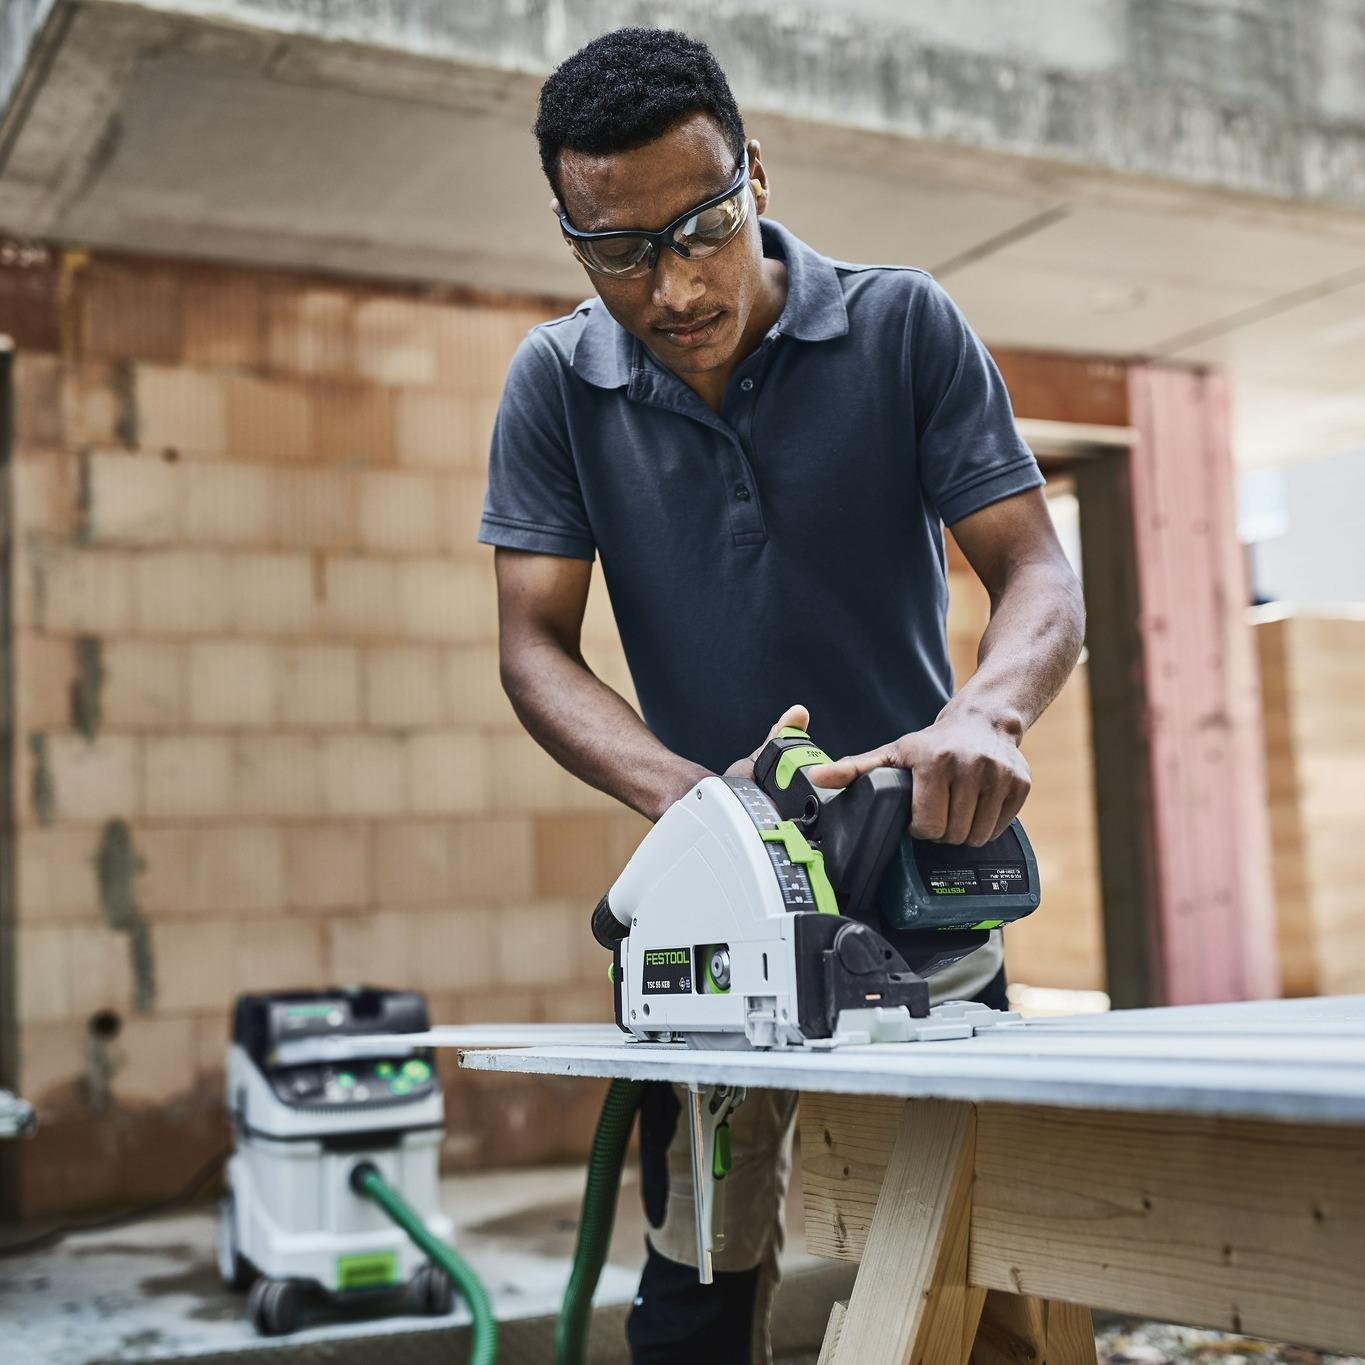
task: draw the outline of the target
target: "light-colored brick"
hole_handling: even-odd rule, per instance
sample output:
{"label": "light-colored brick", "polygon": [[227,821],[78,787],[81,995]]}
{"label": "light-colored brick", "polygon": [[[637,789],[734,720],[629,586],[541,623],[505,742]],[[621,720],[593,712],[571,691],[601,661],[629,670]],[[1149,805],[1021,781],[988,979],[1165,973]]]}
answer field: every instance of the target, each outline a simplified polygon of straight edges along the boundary
{"label": "light-colored brick", "polygon": [[325,597],[321,605],[322,618],[330,632],[341,635],[371,637],[402,634],[398,618],[397,566],[391,561],[368,559],[356,556],[328,558],[324,572]]}
{"label": "light-colored brick", "polygon": [[476,538],[482,514],[487,480],[483,474],[465,473],[453,473],[442,478],[440,488],[440,535],[442,547],[462,556],[485,558],[489,552],[487,547],[479,545]]}
{"label": "light-colored brick", "polygon": [[19,1071],[16,1088],[38,1111],[41,1123],[51,1105],[64,1107],[79,1095],[84,1103],[83,1083],[86,1067],[87,1030],[83,1023],[31,1024],[18,1032]]}
{"label": "light-colored brick", "polygon": [[469,563],[419,559],[400,563],[398,567],[399,621],[405,634],[416,638],[474,643],[496,640],[498,631],[496,590],[491,564]]}
{"label": "light-colored brick", "polygon": [[21,922],[31,923],[38,919],[91,919],[100,914],[95,862],[99,839],[98,828],[57,825],[24,829],[18,833],[16,865],[18,912]]}
{"label": "light-colored brick", "polygon": [[[191,1017],[156,1017],[127,1019],[118,1037],[109,1047],[115,1061],[112,1083],[114,1097],[122,1104],[164,1103],[191,1091],[196,1079],[195,1022]],[[200,996],[201,1009],[210,998],[222,998],[222,987],[215,987],[213,993]],[[222,973],[225,965],[220,961],[218,967]]]}
{"label": "light-colored brick", "polygon": [[136,564],[138,620],[143,629],[152,632],[191,633],[208,634],[222,631],[228,620],[228,598],[226,588],[226,557],[217,551],[165,550],[138,555]]}
{"label": "light-colored brick", "polygon": [[261,913],[281,910],[285,903],[284,831],[278,826],[253,826],[207,828],[196,832],[194,878],[195,882],[194,903],[213,914]]}
{"label": "light-colored brick", "polygon": [[607,979],[605,965],[611,960],[598,949],[603,964],[601,985],[589,985],[552,990],[545,993],[543,1006],[546,1023],[598,1023],[609,1024],[613,1022],[613,1000],[611,986]]}
{"label": "light-colored brick", "polygon": [[[64,427],[64,413],[61,398],[63,378],[63,361],[59,356],[20,348],[13,356],[11,378],[13,387],[10,410],[13,416],[13,447],[15,452],[62,450],[67,444]],[[424,378],[415,382],[431,382]]]}
{"label": "light-colored brick", "polygon": [[426,991],[475,989],[488,986],[493,980],[493,952],[498,912],[482,909],[441,908],[418,913],[412,918],[411,929],[414,952],[412,968],[419,989]]}
{"label": "light-colored brick", "polygon": [[406,554],[434,553],[439,545],[438,526],[439,504],[438,491],[430,477],[420,474],[386,470],[365,473],[359,477],[359,523],[360,543],[364,548]]}
{"label": "light-colored brick", "polygon": [[568,786],[576,780],[562,768],[525,732],[510,733],[486,734],[483,739],[490,804],[493,811],[513,813],[561,811],[569,806]]}
{"label": "light-colored brick", "polygon": [[273,369],[309,375],[346,375],[352,373],[354,352],[353,297],[349,290],[278,285],[265,291],[263,298],[267,364]]}
{"label": "light-colored brick", "polygon": [[182,288],[183,314],[183,355],[188,364],[207,367],[251,369],[260,364],[261,320],[260,291],[256,281],[242,271],[185,279]]}
{"label": "light-colored brick", "polygon": [[325,462],[341,462],[348,467],[361,468],[391,464],[394,460],[392,397],[389,390],[372,385],[337,381],[316,381],[309,387],[313,407],[313,458]]}
{"label": "light-colored brick", "polygon": [[316,989],[326,984],[327,950],[325,928],[322,922],[302,919],[249,920],[242,926],[241,977],[243,988],[253,991],[276,991],[294,989]]}
{"label": "light-colored brick", "polygon": [[408,736],[404,741],[408,773],[408,786],[411,809],[419,813],[473,814],[488,810],[489,800],[484,746],[481,737],[469,732],[443,731],[424,731]]}
{"label": "light-colored brick", "polygon": [[256,816],[316,815],[322,808],[321,767],[319,741],[310,737],[280,734],[242,736],[233,743],[236,805],[241,814]]}
{"label": "light-colored brick", "polygon": [[438,371],[443,383],[466,392],[495,397],[500,391],[512,356],[536,316],[523,309],[460,306],[443,313],[438,334]]}
{"label": "light-colored brick", "polygon": [[365,826],[351,823],[326,823],[288,826],[284,831],[287,905],[291,910],[314,911],[363,908],[370,902],[369,837]]}
{"label": "light-colored brick", "polygon": [[375,646],[365,650],[365,681],[366,719],[370,725],[397,729],[437,726],[445,717],[441,656],[434,648],[392,646]]}
{"label": "light-colored brick", "polygon": [[227,449],[234,457],[272,461],[306,461],[312,454],[312,411],[306,386],[296,382],[235,375],[224,380],[227,399]]}
{"label": "light-colored brick", "polygon": [[239,950],[242,938],[241,922],[223,919],[200,921],[170,921],[155,923],[152,928],[152,945],[156,968],[157,1010],[171,1012],[226,1008],[242,985],[239,972]]}
{"label": "light-colored brick", "polygon": [[138,741],[129,736],[101,735],[93,744],[77,734],[58,734],[47,737],[48,768],[55,795],[55,809],[59,818],[75,820],[102,820],[115,817],[131,817],[137,813],[140,801],[141,755]]}
{"label": "light-colored brick", "polygon": [[496,981],[511,986],[543,986],[574,979],[576,968],[574,941],[584,914],[582,907],[559,903],[530,905],[514,913],[505,912],[494,915],[494,973]]}
{"label": "light-colored brick", "polygon": [[165,727],[183,723],[186,717],[185,646],[124,638],[104,641],[102,657],[104,680],[101,701],[104,724],[115,727]]}
{"label": "light-colored brick", "polygon": [[267,466],[240,461],[187,464],[180,468],[179,476],[183,489],[182,522],[185,538],[197,545],[263,545],[270,542],[273,532],[277,492]]}
{"label": "light-colored brick", "polygon": [[279,648],[276,664],[276,709],[281,724],[323,728],[335,728],[354,725],[360,716],[360,651],[348,645],[302,645]]}
{"label": "light-colored brick", "polygon": [[337,984],[368,984],[389,987],[413,980],[412,916],[409,912],[385,911],[384,912],[330,917],[326,923],[327,945],[327,980]]}
{"label": "light-colored brick", "polygon": [[314,628],[321,616],[312,561],[305,555],[241,553],[230,556],[227,571],[228,599],[227,613],[236,629],[245,634],[289,635],[306,634]]}
{"label": "light-colored brick", "polygon": [[150,818],[190,818],[229,814],[235,806],[231,741],[226,736],[212,735],[150,736],[145,742],[145,785],[144,810]]}
{"label": "light-colored brick", "polygon": [[206,641],[189,645],[189,712],[192,725],[203,727],[258,727],[270,724],[274,715],[276,691],[275,654],[268,644],[246,641]]}
{"label": "light-colored brick", "polygon": [[96,544],[162,545],[175,540],[180,533],[180,472],[176,465],[154,455],[138,455],[126,453],[94,452],[87,457],[85,492],[85,526],[91,540]]}
{"label": "light-colored brick", "polygon": [[180,367],[140,364],[135,369],[136,432],[139,448],[152,452],[172,451],[188,457],[218,458],[226,452],[227,416],[226,398],[223,381],[213,374]]}
{"label": "light-colored brick", "polygon": [[541,816],[536,822],[536,888],[541,897],[599,897],[622,870],[612,866],[609,846],[610,818],[606,816],[557,814]]}
{"label": "light-colored brick", "polygon": [[62,452],[16,455],[11,464],[11,495],[15,538],[21,540],[45,533],[60,542],[71,539],[79,528],[79,509],[82,472],[79,458]]}
{"label": "light-colored brick", "polygon": [[436,343],[436,313],[431,305],[412,300],[380,297],[359,302],[354,312],[355,362],[357,373],[374,382],[389,385],[432,385],[437,379]]}
{"label": "light-colored brick", "polygon": [[150,916],[177,915],[199,912],[205,908],[196,898],[198,889],[195,874],[197,829],[183,825],[153,826],[142,825],[134,829],[134,845],[143,866],[136,882],[136,895],[143,912]]}
{"label": "light-colored brick", "polygon": [[440,905],[449,901],[451,890],[448,826],[443,823],[414,823],[406,821],[386,822],[377,826],[374,833],[374,889],[376,901],[386,907],[409,905]]}
{"label": "light-colored brick", "polygon": [[357,545],[357,481],[361,476],[352,471],[336,468],[279,469],[274,475],[272,522],[273,540],[285,548],[352,549]]}
{"label": "light-colored brick", "polygon": [[76,653],[71,640],[24,631],[14,638],[14,669],[17,686],[18,715],[16,728],[20,731],[64,727],[71,723],[71,687],[76,671]]}
{"label": "light-colored brick", "polygon": [[58,1022],[71,1017],[71,929],[67,926],[29,926],[21,923],[16,929],[14,970],[17,990],[17,1012],[20,1024]]}
{"label": "light-colored brick", "polygon": [[103,362],[68,362],[63,366],[63,415],[67,444],[74,450],[124,443],[121,428],[125,414],[125,400],[122,394],[126,387],[115,378],[124,371]]}
{"label": "light-colored brick", "polygon": [[474,404],[470,398],[460,394],[434,390],[411,389],[399,391],[394,400],[395,444],[398,463],[408,465],[477,469],[486,459],[486,448],[482,451],[476,450]]}
{"label": "light-colored brick", "polygon": [[78,1019],[86,1019],[99,1010],[110,1010],[124,1014],[134,1008],[135,996],[129,936],[101,924],[72,926],[70,946],[72,973],[70,991],[72,1014]]}
{"label": "light-colored brick", "polygon": [[520,731],[522,727],[503,689],[500,676],[497,645],[454,646],[443,651],[445,713],[455,724],[485,730],[498,729]]}
{"label": "light-colored brick", "polygon": [[355,734],[330,737],[322,741],[323,810],[335,815],[374,815],[395,814],[404,809],[404,753],[401,739],[386,736]]}
{"label": "light-colored brick", "polygon": [[30,544],[19,551],[19,557],[32,607],[23,617],[47,629],[99,633],[126,630],[132,622],[134,609],[134,556],[125,551],[102,551],[60,547],[49,543]]}
{"label": "light-colored brick", "polygon": [[462,899],[488,904],[516,903],[533,899],[535,877],[535,845],[533,820],[523,815],[487,818],[459,818],[448,825],[453,888]]}

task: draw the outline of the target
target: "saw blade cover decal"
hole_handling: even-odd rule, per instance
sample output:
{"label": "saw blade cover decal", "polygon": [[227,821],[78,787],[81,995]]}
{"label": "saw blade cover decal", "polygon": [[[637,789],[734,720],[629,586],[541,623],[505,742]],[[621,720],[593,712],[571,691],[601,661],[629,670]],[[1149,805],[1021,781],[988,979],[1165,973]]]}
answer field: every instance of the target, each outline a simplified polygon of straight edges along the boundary
{"label": "saw blade cover decal", "polygon": [[690,948],[646,949],[643,954],[641,994],[686,994],[692,992],[692,961]]}

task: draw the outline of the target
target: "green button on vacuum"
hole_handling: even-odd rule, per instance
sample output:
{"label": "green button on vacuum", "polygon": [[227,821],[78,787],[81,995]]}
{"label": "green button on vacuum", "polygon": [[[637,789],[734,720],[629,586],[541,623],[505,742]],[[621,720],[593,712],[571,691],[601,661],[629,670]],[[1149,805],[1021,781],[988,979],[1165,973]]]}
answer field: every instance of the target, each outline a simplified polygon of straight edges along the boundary
{"label": "green button on vacuum", "polygon": [[425,1082],[431,1076],[431,1069],[428,1063],[419,1059],[413,1059],[406,1062],[403,1067],[403,1075],[415,1083]]}
{"label": "green button on vacuum", "polygon": [[413,1088],[413,1082],[402,1076],[398,1076],[389,1082],[389,1088],[391,1092],[396,1095],[405,1095],[411,1092]]}
{"label": "green button on vacuum", "polygon": [[337,1084],[343,1088],[348,1089],[353,1088],[356,1083],[356,1078],[352,1073],[346,1072],[338,1072],[335,1078]]}
{"label": "green button on vacuum", "polygon": [[386,1079],[392,1077],[395,1073],[395,1068],[392,1062],[378,1062],[375,1067],[376,1076]]}

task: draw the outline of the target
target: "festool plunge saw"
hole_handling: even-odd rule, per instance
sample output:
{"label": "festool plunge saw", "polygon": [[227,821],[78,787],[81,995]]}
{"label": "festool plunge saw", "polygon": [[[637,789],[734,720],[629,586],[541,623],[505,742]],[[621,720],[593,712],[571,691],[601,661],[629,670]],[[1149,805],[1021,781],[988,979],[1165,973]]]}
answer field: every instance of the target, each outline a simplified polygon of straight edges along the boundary
{"label": "festool plunge saw", "polygon": [[912,777],[901,769],[875,768],[841,790],[815,786],[808,775],[812,766],[830,762],[805,732],[788,727],[766,745],[755,762],[754,779],[708,776],[669,809],[651,830],[592,916],[593,933],[612,952],[616,1023],[636,1039],[713,1048],[825,1048],[846,1044],[967,1036],[1000,1017],[983,1006],[945,1005],[931,1011],[927,978],[986,943],[990,930],[1029,914],[1040,903],[1036,861],[1019,822],[980,849],[903,838],[910,816]]}

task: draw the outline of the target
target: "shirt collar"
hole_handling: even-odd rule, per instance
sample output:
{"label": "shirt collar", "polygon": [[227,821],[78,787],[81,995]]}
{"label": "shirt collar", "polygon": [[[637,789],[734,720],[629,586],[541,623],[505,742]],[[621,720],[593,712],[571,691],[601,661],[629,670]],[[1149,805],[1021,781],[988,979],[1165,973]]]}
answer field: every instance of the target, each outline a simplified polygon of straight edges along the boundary
{"label": "shirt collar", "polygon": [[[849,329],[842,284],[831,260],[815,251],[780,224],[767,218],[759,220],[764,255],[785,260],[788,273],[788,297],[774,330],[804,341],[818,342],[845,335]],[[614,320],[599,298],[593,297],[579,307],[587,316],[570,361],[574,372],[592,384],[605,388],[628,386],[642,344]]]}

